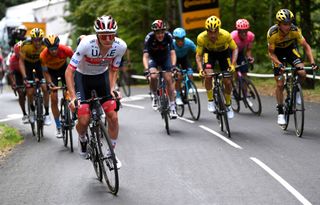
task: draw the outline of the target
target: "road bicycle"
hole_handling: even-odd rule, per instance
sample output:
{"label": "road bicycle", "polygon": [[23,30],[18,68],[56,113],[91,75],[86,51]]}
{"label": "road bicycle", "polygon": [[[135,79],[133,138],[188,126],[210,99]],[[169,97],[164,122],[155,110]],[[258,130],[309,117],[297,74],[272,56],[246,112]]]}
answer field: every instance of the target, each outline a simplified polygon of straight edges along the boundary
{"label": "road bicycle", "polygon": [[[41,84],[45,83],[43,80],[41,81],[37,80],[34,80],[28,81],[28,85],[29,83],[35,90],[33,99],[35,107],[34,117],[35,121],[35,123],[30,121],[29,119],[29,121],[31,125],[33,135],[35,136],[35,132],[36,134],[37,140],[39,143],[42,137],[44,137],[43,132],[44,121],[43,104],[43,96],[41,90]],[[28,102],[28,109],[29,117],[31,114],[31,110]],[[36,132],[35,131],[35,124],[36,122]]]}
{"label": "road bicycle", "polygon": [[182,74],[183,77],[180,95],[183,103],[183,105],[177,105],[176,108],[177,113],[180,118],[184,115],[184,105],[188,105],[189,110],[191,115],[194,120],[198,120],[200,116],[201,110],[201,105],[199,96],[197,88],[195,84],[189,77],[187,74],[187,70],[185,69],[178,69],[178,72]]}
{"label": "road bicycle", "polygon": [[94,89],[91,93],[92,97],[88,100],[81,101],[81,103],[88,103],[91,111],[89,127],[86,135],[88,143],[87,148],[88,155],[87,158],[90,159],[93,164],[94,169],[97,176],[100,182],[104,178],[111,193],[116,195],[119,189],[119,178],[118,173],[117,162],[113,147],[109,136],[106,128],[103,121],[103,110],[100,101],[106,97],[97,97],[96,91]]}
{"label": "road bicycle", "polygon": [[[289,123],[290,115],[292,115],[293,113],[294,118],[295,132],[296,136],[301,137],[303,133],[304,129],[304,116],[305,108],[304,104],[303,91],[301,85],[299,81],[299,76],[297,71],[302,69],[298,67],[286,67],[285,70],[284,75],[279,76],[280,80],[283,76],[285,78],[284,89],[286,97],[285,99],[284,106],[284,112],[286,123],[286,124],[280,126],[283,130],[287,130]],[[304,67],[305,70],[310,70],[313,68],[309,67]],[[297,101],[297,95],[300,95],[300,102]]]}
{"label": "road bicycle", "polygon": [[[56,87],[55,90],[62,90],[62,97],[60,100],[60,120],[63,138],[63,142],[65,147],[67,147],[69,141],[70,151],[72,152],[74,151],[73,146],[73,136],[72,132],[74,125],[74,116],[72,112],[70,110],[68,106],[70,102],[70,98],[69,94],[67,90],[67,86],[64,84],[60,87]],[[61,80],[59,77],[58,80]]]}
{"label": "road bicycle", "polygon": [[231,134],[229,124],[227,113],[227,109],[226,102],[224,94],[224,89],[222,83],[222,78],[232,77],[230,76],[232,75],[228,72],[214,72],[216,73],[206,74],[204,75],[213,77],[213,92],[215,107],[216,111],[214,112],[219,123],[221,131],[226,133],[229,138],[231,138]]}
{"label": "road bicycle", "polygon": [[121,88],[124,94],[128,97],[131,95],[131,77],[129,73],[130,72],[125,71],[121,69],[119,71],[119,76],[117,80],[117,83],[118,89],[117,89],[119,92],[120,88]]}
{"label": "road bicycle", "polygon": [[156,102],[159,104],[157,105],[158,109],[157,110],[159,111],[164,122],[164,124],[167,134],[170,135],[169,121],[170,117],[170,113],[169,96],[166,88],[166,84],[163,75],[163,73],[165,73],[168,71],[164,71],[160,70],[162,71],[151,72],[150,71],[148,75],[153,74],[157,74],[158,76],[158,82],[156,95],[152,97],[156,98]]}
{"label": "road bicycle", "polygon": [[262,109],[260,97],[258,93],[256,88],[250,79],[242,75],[243,74],[239,71],[241,66],[236,67],[236,72],[237,78],[233,80],[232,81],[232,86],[233,88],[231,97],[232,101],[231,105],[233,110],[238,113],[240,110],[240,102],[241,100],[244,104],[245,108],[249,108],[249,110],[253,113],[260,116]]}

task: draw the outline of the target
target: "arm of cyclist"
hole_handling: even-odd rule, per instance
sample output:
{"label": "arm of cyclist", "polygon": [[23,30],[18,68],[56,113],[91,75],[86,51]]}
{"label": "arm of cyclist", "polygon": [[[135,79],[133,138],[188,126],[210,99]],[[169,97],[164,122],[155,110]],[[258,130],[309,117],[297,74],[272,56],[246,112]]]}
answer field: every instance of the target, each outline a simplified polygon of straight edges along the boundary
{"label": "arm of cyclist", "polygon": [[203,55],[201,55],[197,53],[196,52],[196,57],[195,57],[196,59],[197,69],[199,73],[199,76],[202,77],[203,77],[204,74],[203,67],[202,63]]}
{"label": "arm of cyclist", "polygon": [[232,52],[231,65],[229,69],[230,72],[235,72],[235,68],[237,63],[236,63],[238,56],[238,49],[237,47],[233,49]]}
{"label": "arm of cyclist", "polygon": [[285,71],[285,67],[280,61],[276,55],[274,51],[275,51],[274,46],[273,46],[270,44],[268,44],[268,54],[271,60],[274,64],[279,66],[281,70],[281,72],[284,72]]}
{"label": "arm of cyclist", "polygon": [[172,68],[175,68],[177,59],[176,57],[176,53],[174,49],[170,51],[171,62]]}
{"label": "arm of cyclist", "polygon": [[69,107],[72,112],[75,112],[75,103],[76,97],[74,83],[74,72],[75,72],[74,68],[71,67],[70,64],[69,64],[65,72],[65,76],[66,82],[70,97],[71,101],[70,102]]}
{"label": "arm of cyclist", "polygon": [[149,54],[146,52],[144,52],[143,55],[143,59],[142,59],[143,61],[144,71],[145,76],[147,72],[148,74],[148,66]]}
{"label": "arm of cyclist", "polygon": [[313,56],[311,47],[310,46],[306,41],[304,38],[300,43],[303,47],[310,62],[312,66],[313,71],[314,70],[318,69],[318,67],[315,63]]}

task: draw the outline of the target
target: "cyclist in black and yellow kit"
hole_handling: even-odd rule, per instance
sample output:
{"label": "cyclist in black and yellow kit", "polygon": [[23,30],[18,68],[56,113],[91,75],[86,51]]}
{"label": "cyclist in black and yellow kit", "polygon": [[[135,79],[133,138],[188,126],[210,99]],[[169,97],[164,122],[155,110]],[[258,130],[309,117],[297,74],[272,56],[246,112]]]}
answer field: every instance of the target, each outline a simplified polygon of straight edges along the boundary
{"label": "cyclist in black and yellow kit", "polygon": [[[230,119],[234,117],[233,111],[231,107],[231,94],[232,88],[231,79],[231,75],[227,75],[227,71],[234,72],[237,58],[238,52],[237,46],[235,42],[232,38],[229,32],[221,28],[221,22],[219,18],[215,16],[211,16],[206,20],[205,25],[206,30],[199,34],[197,38],[196,58],[197,68],[201,77],[204,73],[209,74],[213,73],[213,67],[218,60],[220,66],[221,72],[225,71],[226,75],[224,75],[223,81],[225,88],[225,94],[227,109],[228,110],[227,114]],[[205,87],[207,91],[208,103],[208,110],[211,112],[215,112],[215,107],[213,99],[212,78],[211,76],[205,76]],[[232,51],[232,56],[230,60],[230,50]],[[206,65],[203,69],[203,63]]]}
{"label": "cyclist in black and yellow kit", "polygon": [[[34,88],[29,85],[28,81],[34,80],[33,71],[34,68],[36,72],[34,77],[43,82],[44,82],[42,66],[41,67],[40,56],[41,51],[45,49],[45,46],[42,40],[44,36],[42,29],[37,28],[33,28],[30,32],[31,39],[24,40],[20,49],[20,53],[19,64],[24,81],[26,85],[26,92],[31,110],[31,112],[34,112],[35,108],[33,101]],[[45,83],[41,83],[41,87],[44,94],[44,104],[45,110],[44,125],[51,125],[51,119],[49,115],[49,95]],[[34,116],[32,113],[29,117],[31,122],[34,122]]]}
{"label": "cyclist in black and yellow kit", "polygon": [[[278,119],[277,121],[280,126],[286,124],[283,107],[283,103],[284,99],[283,95],[284,79],[280,77],[285,69],[284,62],[285,57],[285,61],[293,66],[301,68],[297,71],[299,75],[299,79],[302,83],[306,77],[306,73],[303,68],[304,66],[303,61],[300,55],[297,50],[296,45],[298,43],[303,47],[309,60],[311,64],[313,69],[317,69],[312,53],[311,47],[306,41],[301,33],[300,29],[296,27],[293,23],[294,17],[293,13],[287,9],[282,9],[277,12],[276,16],[277,24],[273,25],[268,31],[267,36],[268,46],[268,50],[269,56],[272,61],[274,69],[274,78],[276,82],[276,94],[278,114]],[[297,95],[297,103],[301,102],[300,95]]]}

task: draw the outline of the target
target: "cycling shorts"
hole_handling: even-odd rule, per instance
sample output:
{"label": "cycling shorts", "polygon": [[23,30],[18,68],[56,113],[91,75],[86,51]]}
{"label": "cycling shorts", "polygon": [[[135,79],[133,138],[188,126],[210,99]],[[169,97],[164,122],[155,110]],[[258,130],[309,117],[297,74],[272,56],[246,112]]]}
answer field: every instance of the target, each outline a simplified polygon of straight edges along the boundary
{"label": "cycling shorts", "polygon": [[240,52],[238,53],[237,64],[239,67],[240,72],[243,73],[248,73],[249,67],[247,61],[245,57],[245,54],[243,50],[242,52]]}
{"label": "cycling shorts", "polygon": [[14,72],[13,70],[13,73],[15,77],[15,84],[18,86],[23,86],[24,85],[23,78],[20,72],[15,70]]}
{"label": "cycling shorts", "polygon": [[151,68],[159,68],[160,66],[161,70],[166,71],[171,71],[172,65],[171,66],[171,61],[170,54],[168,54],[166,58],[164,59],[166,60],[162,60],[149,57],[151,58],[149,58],[148,66],[149,70]]}
{"label": "cycling shorts", "polygon": [[[40,80],[44,79],[43,78],[42,68],[41,63],[40,61],[37,61],[33,63],[26,61],[24,61],[25,65],[26,73],[27,80],[31,80],[30,81],[34,80],[34,77],[39,79]],[[33,74],[33,69],[35,69],[35,77]]]}
{"label": "cycling shorts", "polygon": [[65,73],[67,66],[66,62],[65,64],[58,69],[52,69],[48,68],[48,71],[51,77],[52,82],[57,86],[58,84],[58,79],[60,76],[62,84],[64,85],[66,84],[65,77]]}
{"label": "cycling shorts", "polygon": [[186,70],[187,68],[187,75],[192,75],[193,73],[193,69],[192,71],[191,65],[188,60],[188,56],[187,55],[181,58],[177,58],[177,62],[176,65],[181,69]]}
{"label": "cycling shorts", "polygon": [[227,71],[230,66],[231,66],[230,53],[229,49],[226,49],[226,50],[219,52],[210,51],[206,51],[205,50],[204,55],[208,54],[208,62],[203,62],[206,64],[211,64],[211,65],[213,69],[215,65],[217,61],[218,61],[220,68],[221,71]]}
{"label": "cycling shorts", "polygon": [[[286,65],[288,62],[291,66],[295,66],[298,64],[302,63],[303,61],[300,55],[297,50],[293,44],[291,44],[291,45],[285,48],[275,48],[275,54],[279,60],[284,65]],[[276,76],[280,75],[280,70],[279,65],[275,64],[273,64],[274,70],[274,76]]]}

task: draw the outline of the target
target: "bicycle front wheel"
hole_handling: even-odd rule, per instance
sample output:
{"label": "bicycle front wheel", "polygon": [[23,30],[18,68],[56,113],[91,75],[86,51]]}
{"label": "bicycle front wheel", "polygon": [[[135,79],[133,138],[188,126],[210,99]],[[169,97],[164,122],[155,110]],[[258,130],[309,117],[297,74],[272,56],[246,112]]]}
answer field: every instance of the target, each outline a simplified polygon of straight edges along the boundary
{"label": "bicycle front wheel", "polygon": [[240,109],[240,93],[238,93],[239,87],[239,82],[235,83],[233,79],[232,82],[232,89],[233,87],[232,91],[231,100],[231,104],[233,111],[239,113]]}
{"label": "bicycle front wheel", "polygon": [[120,75],[120,79],[118,80],[120,80],[119,84],[120,82],[120,87],[121,87],[125,95],[128,97],[131,95],[131,83],[130,76],[127,72],[123,72],[123,70]]}
{"label": "bicycle front wheel", "polygon": [[221,131],[224,131],[227,135],[230,139],[231,138],[231,134],[229,124],[227,113],[227,108],[225,104],[226,100],[225,99],[224,94],[220,88],[217,96],[218,98],[219,109],[220,115],[220,123]]}
{"label": "bicycle front wheel", "polygon": [[252,113],[257,114],[255,115],[260,115],[262,110],[261,102],[260,97],[256,89],[256,88],[250,79],[244,78],[243,82],[245,83],[242,85],[246,85],[247,89],[248,90],[242,89],[244,100],[248,106]]}
{"label": "bicycle front wheel", "polygon": [[284,108],[284,115],[286,123],[286,124],[280,126],[283,130],[287,130],[289,124],[290,116],[290,115],[292,111],[292,98],[291,100],[289,89],[285,83],[284,88],[284,89],[286,93],[287,97],[285,101]]}
{"label": "bicycle front wheel", "polygon": [[39,95],[36,99],[36,117],[37,133],[37,141],[40,142],[40,140],[43,136],[43,121],[44,123],[43,108],[42,97],[40,96]]}
{"label": "bicycle front wheel", "polygon": [[164,121],[164,124],[167,134],[170,135],[169,122],[169,102],[168,98],[164,92],[162,96],[160,96],[160,108],[161,116]]}
{"label": "bicycle front wheel", "polygon": [[300,137],[302,136],[304,128],[304,112],[305,110],[304,105],[304,101],[302,89],[300,84],[299,83],[295,86],[293,96],[293,111],[294,115],[295,131],[297,136]]}
{"label": "bicycle front wheel", "polygon": [[188,104],[189,110],[191,115],[194,120],[198,120],[200,116],[201,109],[200,100],[197,88],[193,81],[189,81],[189,90],[186,90],[186,97]]}
{"label": "bicycle front wheel", "polygon": [[96,140],[97,140],[98,149],[100,164],[102,165],[101,168],[105,181],[107,184],[109,189],[112,194],[116,195],[119,189],[119,180],[117,162],[116,158],[111,141],[109,137],[102,121],[99,121],[99,130],[97,130]]}

